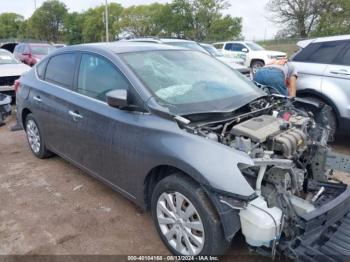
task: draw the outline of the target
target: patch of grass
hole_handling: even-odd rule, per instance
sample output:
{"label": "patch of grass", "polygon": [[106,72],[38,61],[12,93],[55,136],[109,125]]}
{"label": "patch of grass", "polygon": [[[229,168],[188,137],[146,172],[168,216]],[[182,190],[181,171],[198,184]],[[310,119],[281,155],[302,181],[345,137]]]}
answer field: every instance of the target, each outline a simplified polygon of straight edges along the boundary
{"label": "patch of grass", "polygon": [[259,44],[268,50],[278,51],[285,52],[288,54],[288,57],[295,53],[299,48],[298,47],[296,43],[301,40],[299,39],[288,39],[286,40],[275,40],[259,41],[258,44]]}

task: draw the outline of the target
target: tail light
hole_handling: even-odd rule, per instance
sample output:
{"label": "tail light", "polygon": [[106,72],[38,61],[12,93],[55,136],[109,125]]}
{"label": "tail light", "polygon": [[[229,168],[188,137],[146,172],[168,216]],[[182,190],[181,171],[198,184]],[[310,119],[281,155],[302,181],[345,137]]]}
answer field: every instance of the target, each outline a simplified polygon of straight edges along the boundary
{"label": "tail light", "polygon": [[20,81],[19,80],[15,80],[14,85],[14,90],[16,94],[18,93],[20,86]]}

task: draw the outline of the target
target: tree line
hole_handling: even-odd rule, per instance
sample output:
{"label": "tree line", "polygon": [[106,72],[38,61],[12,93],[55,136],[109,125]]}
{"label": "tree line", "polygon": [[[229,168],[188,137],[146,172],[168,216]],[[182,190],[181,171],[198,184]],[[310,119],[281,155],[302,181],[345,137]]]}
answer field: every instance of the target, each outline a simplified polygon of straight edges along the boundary
{"label": "tree line", "polygon": [[283,26],[283,28],[277,33],[276,38],[304,38],[320,36],[328,36],[346,34],[350,34],[350,0],[268,0],[267,9],[271,14],[270,19],[274,22]]}
{"label": "tree line", "polygon": [[[188,38],[200,41],[213,41],[233,39],[241,36],[242,18],[222,14],[229,6],[228,0],[173,0],[172,2],[164,4],[157,3],[125,7],[117,3],[108,3],[109,39],[115,39],[119,37],[132,36],[139,37],[148,36]],[[52,42],[65,42],[71,44],[105,41],[105,6],[101,5],[81,12],[69,12],[67,6],[58,0],[47,0],[27,19],[17,13],[0,13],[0,38],[34,39]]]}

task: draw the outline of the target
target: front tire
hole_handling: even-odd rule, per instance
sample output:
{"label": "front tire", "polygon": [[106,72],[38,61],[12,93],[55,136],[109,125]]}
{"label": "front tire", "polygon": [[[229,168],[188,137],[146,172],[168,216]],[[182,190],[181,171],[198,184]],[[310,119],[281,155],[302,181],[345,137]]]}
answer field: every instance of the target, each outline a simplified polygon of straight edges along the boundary
{"label": "front tire", "polygon": [[27,136],[27,140],[30,148],[33,154],[37,157],[41,159],[46,158],[52,155],[52,153],[46,148],[44,138],[40,129],[37,121],[33,114],[28,114],[25,120],[25,131]]}
{"label": "front tire", "polygon": [[223,255],[229,246],[230,242],[226,241],[224,237],[220,220],[210,201],[201,187],[185,176],[179,173],[176,173],[161,180],[156,186],[152,194],[151,206],[152,214],[157,230],[160,235],[163,242],[173,254],[182,256],[193,255]]}

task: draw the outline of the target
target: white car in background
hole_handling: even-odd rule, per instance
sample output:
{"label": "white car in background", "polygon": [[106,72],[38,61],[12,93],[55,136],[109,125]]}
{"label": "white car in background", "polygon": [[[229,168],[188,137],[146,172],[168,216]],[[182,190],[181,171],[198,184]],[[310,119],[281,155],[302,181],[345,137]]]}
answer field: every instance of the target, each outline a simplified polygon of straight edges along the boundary
{"label": "white car in background", "polygon": [[226,42],[221,42],[213,43],[214,47],[221,51],[226,56],[239,58],[244,56],[246,57],[244,65],[253,69],[253,72],[255,72],[257,68],[263,67],[264,65],[272,63],[276,59],[283,58],[287,58],[287,54],[283,52],[274,51],[266,50],[262,47],[254,42],[242,41],[228,41]]}
{"label": "white car in background", "polygon": [[236,58],[224,56],[220,51],[216,49],[213,45],[204,43],[199,43],[204,49],[214,57],[232,68],[237,70],[241,73],[249,78],[251,78],[251,73],[249,68],[245,66],[244,67],[245,60],[243,59]]}
{"label": "white car in background", "polygon": [[12,96],[14,93],[14,82],[24,73],[30,70],[32,68],[27,65],[22,63],[15,58],[12,53],[4,49],[0,49],[0,92],[5,93],[10,93]]}
{"label": "white car in background", "polygon": [[181,47],[202,52],[210,55],[225,63],[232,68],[237,70],[244,75],[248,77],[250,77],[250,71],[248,67],[243,66],[244,60],[240,59],[227,58],[223,57],[219,58],[216,56],[220,54],[214,54],[202,45],[196,42],[191,40],[171,38],[144,37],[146,38],[135,38],[119,40],[122,41],[140,42],[149,43],[155,43],[164,44]]}

